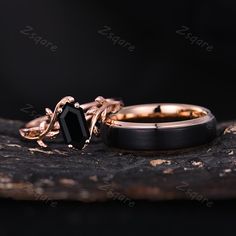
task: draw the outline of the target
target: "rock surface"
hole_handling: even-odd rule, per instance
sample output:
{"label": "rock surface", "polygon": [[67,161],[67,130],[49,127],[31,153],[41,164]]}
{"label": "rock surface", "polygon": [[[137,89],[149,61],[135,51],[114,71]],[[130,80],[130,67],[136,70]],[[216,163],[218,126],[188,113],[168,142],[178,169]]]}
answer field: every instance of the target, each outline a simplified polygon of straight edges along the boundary
{"label": "rock surface", "polygon": [[37,200],[46,201],[53,205],[58,200],[75,200],[87,202],[114,200],[122,201],[130,206],[134,205],[136,199],[159,200],[191,199],[199,201],[210,207],[215,199],[231,199],[236,198],[236,156],[236,127],[233,122],[226,122],[219,125],[218,130],[218,136],[213,142],[203,146],[181,150],[162,152],[140,152],[114,149],[106,147],[99,139],[95,139],[84,151],[69,150],[60,138],[50,142],[47,149],[39,148],[36,143],[22,140],[18,133],[18,129],[23,123],[19,121],[0,119],[0,197],[22,200]]}

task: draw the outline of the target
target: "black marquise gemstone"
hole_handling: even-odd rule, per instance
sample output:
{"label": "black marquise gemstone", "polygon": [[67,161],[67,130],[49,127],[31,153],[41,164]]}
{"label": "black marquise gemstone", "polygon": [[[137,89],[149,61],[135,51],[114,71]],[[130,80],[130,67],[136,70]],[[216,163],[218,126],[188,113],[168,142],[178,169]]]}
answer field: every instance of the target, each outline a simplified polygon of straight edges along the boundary
{"label": "black marquise gemstone", "polygon": [[85,143],[85,142],[89,137],[89,132],[88,128],[83,109],[81,108],[76,108],[71,104],[66,104],[63,109],[62,113],[58,116],[58,121],[59,119],[60,126],[64,139],[67,144],[71,144],[74,147],[78,149],[82,149]]}

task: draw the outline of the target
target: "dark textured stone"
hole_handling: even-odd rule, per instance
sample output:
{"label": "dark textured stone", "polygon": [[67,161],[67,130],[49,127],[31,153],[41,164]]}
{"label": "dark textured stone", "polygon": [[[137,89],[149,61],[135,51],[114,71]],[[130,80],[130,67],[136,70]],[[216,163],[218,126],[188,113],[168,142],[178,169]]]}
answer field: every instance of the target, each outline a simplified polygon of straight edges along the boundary
{"label": "dark textured stone", "polygon": [[155,151],[148,152],[134,151],[127,151],[108,148],[96,137],[84,151],[80,151],[68,148],[59,138],[48,144],[48,148],[41,148],[34,142],[28,142],[19,137],[18,128],[23,126],[23,122],[0,119],[0,198],[6,198],[42,201],[53,206],[56,200],[76,200],[86,202],[113,200],[119,201],[119,203],[128,206],[138,199],[159,200],[170,200],[183,199],[199,201],[205,205],[211,206],[213,201],[217,199],[236,199],[236,193],[236,152],[236,126],[223,135],[224,128],[234,124],[234,122],[221,123],[218,127],[218,137],[212,142],[198,147],[165,152]]}
{"label": "dark textured stone", "polygon": [[85,142],[89,137],[89,132],[83,109],[81,108],[76,108],[72,105],[70,104],[66,104],[63,109],[62,113],[58,117],[61,129],[64,139],[67,144],[71,144],[74,147],[78,149],[82,149],[85,143]]}

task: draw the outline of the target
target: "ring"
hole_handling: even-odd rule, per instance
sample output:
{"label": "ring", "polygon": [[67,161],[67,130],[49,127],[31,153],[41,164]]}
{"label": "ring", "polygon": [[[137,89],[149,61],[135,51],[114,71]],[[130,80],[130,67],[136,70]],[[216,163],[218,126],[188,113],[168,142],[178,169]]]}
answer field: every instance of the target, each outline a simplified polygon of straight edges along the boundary
{"label": "ring", "polygon": [[122,108],[118,113],[109,115],[106,120],[103,121],[101,129],[102,140],[109,146],[123,149],[138,150],[164,150],[184,148],[203,144],[213,140],[216,135],[216,120],[213,114],[206,108],[194,105],[180,104],[157,103],[155,104],[135,105]]}
{"label": "ring", "polygon": [[93,134],[97,135],[99,131],[97,124],[98,121],[104,121],[109,114],[118,112],[124,104],[120,101],[111,98],[107,99],[100,96],[96,98],[94,102],[92,102],[80,105],[74,98],[70,96],[66,96],[59,101],[53,111],[48,108],[45,109],[46,115],[35,119],[27,123],[23,128],[19,129],[20,134],[24,139],[31,140],[36,140],[38,144],[42,147],[48,147],[43,140],[47,138],[54,139],[59,133],[61,129],[61,131],[65,141],[69,147],[78,149],[82,149],[88,145],[90,141]]}

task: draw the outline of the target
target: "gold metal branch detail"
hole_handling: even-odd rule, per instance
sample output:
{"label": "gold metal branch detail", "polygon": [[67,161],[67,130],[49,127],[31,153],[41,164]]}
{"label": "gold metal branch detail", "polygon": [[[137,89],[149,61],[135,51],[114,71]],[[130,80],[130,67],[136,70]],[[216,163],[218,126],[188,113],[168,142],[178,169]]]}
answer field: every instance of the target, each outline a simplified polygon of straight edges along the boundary
{"label": "gold metal branch detail", "polygon": [[48,108],[45,109],[46,115],[35,119],[27,123],[25,127],[19,130],[21,136],[26,139],[31,140],[36,140],[38,144],[42,147],[47,147],[43,140],[47,138],[53,139],[58,135],[60,130],[60,126],[58,120],[58,115],[63,111],[63,107],[68,103],[73,104],[76,108],[81,107],[84,111],[85,116],[89,129],[90,137],[86,142],[86,146],[90,141],[93,133],[97,135],[99,131],[96,125],[99,119],[101,122],[106,120],[108,114],[118,112],[122,108],[123,104],[121,101],[117,101],[112,99],[106,99],[100,96],[95,99],[95,101],[90,103],[79,105],[79,103],[75,103],[75,99],[70,96],[66,96],[59,101],[53,111]]}

